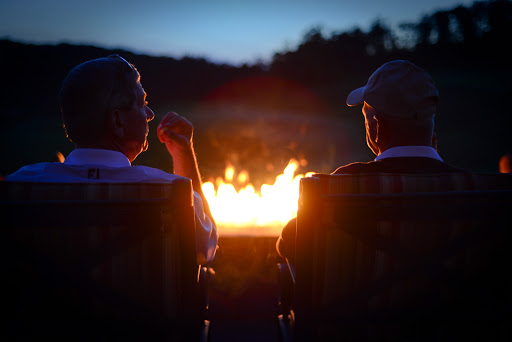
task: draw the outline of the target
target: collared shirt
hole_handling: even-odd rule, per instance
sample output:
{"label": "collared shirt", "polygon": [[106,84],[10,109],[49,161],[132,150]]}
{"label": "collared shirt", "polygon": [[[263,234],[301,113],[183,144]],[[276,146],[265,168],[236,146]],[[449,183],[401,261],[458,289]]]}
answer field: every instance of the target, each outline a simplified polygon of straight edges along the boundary
{"label": "collared shirt", "polygon": [[[45,182],[136,182],[169,183],[182,176],[170,174],[161,170],[145,166],[133,166],[125,155],[117,151],[97,149],[75,149],[68,156],[63,163],[41,163],[24,166],[14,173],[6,177],[6,181]],[[204,212],[202,200],[199,194],[194,191],[193,196],[196,219],[196,238],[197,260],[200,265],[213,260],[217,246],[217,229],[210,219]]]}
{"label": "collared shirt", "polygon": [[95,149],[81,148],[83,149],[76,149],[70,153],[63,163],[67,165],[76,165],[99,164],[109,167],[126,167],[131,166],[129,159],[121,152],[111,150]]}
{"label": "collared shirt", "polygon": [[441,161],[443,161],[435,149],[429,146],[396,146],[398,147],[393,147],[383,151],[380,155],[375,158],[375,162],[381,159],[399,157],[423,157],[435,159]]}

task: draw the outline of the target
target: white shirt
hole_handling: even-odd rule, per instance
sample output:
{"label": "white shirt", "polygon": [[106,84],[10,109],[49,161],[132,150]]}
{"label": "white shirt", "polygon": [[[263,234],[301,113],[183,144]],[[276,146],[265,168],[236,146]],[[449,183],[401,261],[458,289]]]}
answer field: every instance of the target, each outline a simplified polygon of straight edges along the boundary
{"label": "white shirt", "polygon": [[[6,177],[6,181],[47,182],[126,182],[169,183],[182,176],[170,174],[161,170],[145,166],[133,166],[125,155],[117,151],[97,149],[75,149],[68,156],[63,163],[40,163],[24,166],[14,173]],[[210,219],[204,212],[202,200],[199,194],[194,191],[193,196],[196,219],[196,239],[197,261],[199,265],[213,260],[217,246],[217,229]]]}
{"label": "white shirt", "polygon": [[440,161],[443,161],[435,149],[429,146],[396,146],[398,147],[393,147],[383,151],[380,155],[375,158],[375,162],[381,159],[396,157],[424,157],[429,158],[436,159]]}

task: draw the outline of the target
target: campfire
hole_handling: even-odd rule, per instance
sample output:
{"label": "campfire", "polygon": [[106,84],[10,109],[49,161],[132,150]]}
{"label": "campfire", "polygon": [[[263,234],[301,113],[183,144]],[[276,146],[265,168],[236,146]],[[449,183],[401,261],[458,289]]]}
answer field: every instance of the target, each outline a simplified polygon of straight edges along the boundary
{"label": "campfire", "polygon": [[276,177],[274,184],[263,184],[258,192],[250,183],[237,191],[233,183],[235,178],[239,184],[244,184],[249,177],[246,171],[237,172],[231,165],[226,168],[224,178],[218,177],[215,185],[211,182],[204,183],[202,189],[207,199],[221,235],[267,235],[278,236],[283,226],[296,215],[299,192],[299,180],[314,173],[309,172],[304,175],[294,175],[299,165],[297,161],[292,159],[282,173]]}

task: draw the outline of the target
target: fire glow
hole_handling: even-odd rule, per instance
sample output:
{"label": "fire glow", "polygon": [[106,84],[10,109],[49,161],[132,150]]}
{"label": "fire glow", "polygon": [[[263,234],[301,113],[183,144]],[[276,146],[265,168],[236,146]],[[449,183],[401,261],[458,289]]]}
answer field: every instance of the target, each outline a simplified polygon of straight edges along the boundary
{"label": "fire glow", "polygon": [[273,185],[263,184],[258,193],[251,183],[237,191],[233,183],[236,174],[238,183],[244,184],[249,176],[246,171],[242,171],[237,174],[235,169],[229,165],[226,169],[224,178],[216,178],[216,186],[211,182],[204,183],[202,188],[217,224],[220,234],[279,235],[282,228],[290,219],[296,216],[299,193],[299,180],[314,173],[310,172],[293,176],[299,165],[297,161],[292,158],[282,174],[278,175]]}

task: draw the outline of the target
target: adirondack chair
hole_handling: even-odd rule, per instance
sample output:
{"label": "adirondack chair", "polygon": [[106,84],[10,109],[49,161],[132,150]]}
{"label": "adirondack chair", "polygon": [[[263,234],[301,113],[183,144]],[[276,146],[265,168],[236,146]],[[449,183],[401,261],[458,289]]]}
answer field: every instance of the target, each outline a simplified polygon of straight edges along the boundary
{"label": "adirondack chair", "polygon": [[[302,179],[296,228],[296,264],[280,263],[281,302],[282,312],[278,319],[280,326],[280,339],[285,341],[372,340],[411,340],[415,341],[444,340],[507,340],[511,338],[510,323],[512,318],[509,267],[512,257],[509,251],[512,235],[509,217],[512,206],[512,175],[496,174],[406,175],[386,174],[364,174],[360,175],[319,175]],[[293,285],[294,292],[286,288],[288,283]]]}
{"label": "adirondack chair", "polygon": [[167,339],[189,341],[206,341],[209,323],[206,317],[206,289],[203,277],[209,273],[196,263],[195,226],[191,182],[187,179],[180,179],[170,184],[100,183],[44,183],[0,182],[3,254],[4,312],[7,316],[8,334],[19,337],[48,336],[75,340],[113,336],[125,339]]}

